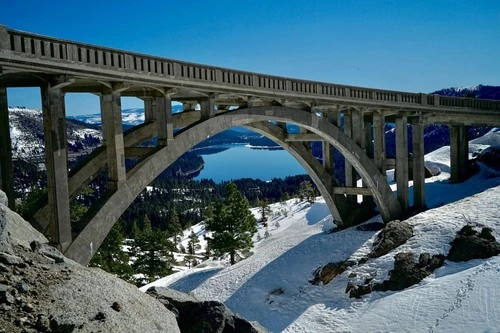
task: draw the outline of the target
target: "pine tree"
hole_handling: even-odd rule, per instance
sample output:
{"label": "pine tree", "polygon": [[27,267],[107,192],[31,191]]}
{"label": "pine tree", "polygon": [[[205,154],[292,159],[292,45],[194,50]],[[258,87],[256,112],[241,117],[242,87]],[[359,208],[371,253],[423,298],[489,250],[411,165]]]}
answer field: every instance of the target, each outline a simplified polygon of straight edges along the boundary
{"label": "pine tree", "polygon": [[127,281],[131,281],[133,272],[129,260],[129,255],[122,250],[122,246],[125,239],[120,222],[119,220],[113,227],[108,234],[106,238],[95,255],[93,257],[90,263],[90,266],[98,267]]}
{"label": "pine tree", "polygon": [[262,221],[265,227],[267,225],[268,215],[272,212],[270,206],[269,208],[269,203],[266,199],[262,199],[257,201],[261,215],[260,223]]}
{"label": "pine tree", "polygon": [[136,273],[140,273],[145,276],[144,281],[140,282],[148,283],[172,273],[172,266],[176,263],[172,253],[174,251],[175,247],[168,237],[166,233],[160,230],[153,230],[149,218],[145,215],[143,228],[138,234],[132,247],[132,252],[135,257],[135,261],[132,265]]}
{"label": "pine tree", "polygon": [[315,190],[310,181],[304,181],[300,183],[299,191],[299,195],[302,200],[306,200],[310,203],[314,203],[315,199]]}
{"label": "pine tree", "polygon": [[235,263],[235,256],[237,252],[247,250],[253,247],[252,236],[257,231],[255,218],[250,211],[250,207],[248,202],[238,190],[235,184],[231,182],[226,187],[226,197],[223,201],[219,201],[215,203],[206,215],[207,218],[205,222],[207,231],[213,232],[212,237],[207,237],[211,248],[217,256],[228,253],[230,256],[231,265]]}
{"label": "pine tree", "polygon": [[178,236],[182,234],[183,230],[182,226],[180,223],[178,214],[175,206],[173,205],[172,204],[169,210],[169,216],[168,225],[167,229],[170,235],[173,237],[174,243],[177,246],[181,240],[182,239]]}
{"label": "pine tree", "polygon": [[200,249],[201,247],[199,244],[199,240],[198,236],[193,232],[195,231],[191,231],[189,238],[187,250],[187,254],[185,258],[186,263],[187,263],[189,268],[196,266],[196,256],[195,258],[196,251]]}

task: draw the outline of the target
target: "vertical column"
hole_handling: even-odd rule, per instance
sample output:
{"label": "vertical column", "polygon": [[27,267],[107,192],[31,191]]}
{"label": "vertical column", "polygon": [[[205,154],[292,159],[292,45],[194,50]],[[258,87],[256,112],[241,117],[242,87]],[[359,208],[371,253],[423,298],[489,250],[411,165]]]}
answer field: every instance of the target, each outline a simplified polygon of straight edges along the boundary
{"label": "vertical column", "polygon": [[455,183],[463,181],[467,174],[468,170],[468,134],[467,127],[463,125],[450,125],[450,167],[451,169],[450,182]]}
{"label": "vertical column", "polygon": [[373,147],[374,151],[373,154],[375,163],[377,167],[384,176],[385,174],[385,161],[386,157],[385,144],[385,119],[382,113],[377,113],[379,114],[374,114],[373,119]]}
{"label": "vertical column", "polygon": [[460,181],[466,180],[469,172],[469,143],[468,130],[468,126],[461,125],[459,133],[459,163],[460,167],[459,168],[460,172],[459,173]]}
{"label": "vertical column", "polygon": [[101,102],[101,110],[103,137],[103,143],[106,147],[108,171],[108,189],[113,191],[117,190],[126,179],[125,157],[121,108],[121,100],[120,93],[109,89],[105,88],[102,93],[100,98]]}
{"label": "vertical column", "polygon": [[170,95],[166,94],[159,97],[155,98],[154,106],[156,111],[157,116],[158,128],[158,145],[166,145],[173,140],[173,132],[174,128],[173,124],[172,105],[171,99]]}
{"label": "vertical column", "polygon": [[419,208],[426,208],[425,195],[425,183],[424,142],[424,126],[420,117],[417,118],[412,118],[411,125],[412,123],[412,140],[413,162],[413,195],[414,199],[413,206]]}
{"label": "vertical column", "polygon": [[408,208],[409,204],[409,197],[408,182],[409,178],[408,169],[408,145],[407,122],[407,116],[398,116],[396,119],[396,171],[397,193],[397,197],[404,211]]}
{"label": "vertical column", "polygon": [[12,152],[10,132],[8,107],[7,92],[6,87],[0,86],[0,189],[6,193],[8,200],[8,204],[9,208],[14,209],[15,207],[14,180],[14,176],[12,160]]}
{"label": "vertical column", "polygon": [[[357,187],[356,181],[357,181],[356,177],[356,173],[351,163],[345,160],[345,187]],[[344,114],[344,131],[347,136],[353,138],[353,128],[354,124],[353,118],[353,114],[349,112]],[[350,203],[357,203],[357,195],[348,195],[347,198]]]}
{"label": "vertical column", "polygon": [[215,96],[211,95],[206,99],[205,99],[200,102],[201,112],[201,119],[208,119],[214,116],[215,114]]}
{"label": "vertical column", "polygon": [[156,115],[153,108],[153,99],[148,97],[144,97],[146,98],[143,98],[144,106],[145,119],[145,123],[147,122],[151,122],[156,120]]}
{"label": "vertical column", "polygon": [[64,98],[64,94],[60,88],[54,88],[49,85],[42,87],[42,102],[45,146],[49,213],[49,221],[51,221],[49,230],[52,243],[56,243],[61,251],[65,251],[72,241],[70,217],[69,194],[68,185],[66,121]]}

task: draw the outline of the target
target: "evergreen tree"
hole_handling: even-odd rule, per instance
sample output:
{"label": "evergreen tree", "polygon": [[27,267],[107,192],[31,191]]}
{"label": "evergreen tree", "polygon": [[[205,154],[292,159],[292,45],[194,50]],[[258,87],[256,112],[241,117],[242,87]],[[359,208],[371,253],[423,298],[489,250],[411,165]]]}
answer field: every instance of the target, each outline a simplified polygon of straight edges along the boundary
{"label": "evergreen tree", "polygon": [[173,244],[168,238],[167,234],[163,231],[159,230],[153,230],[149,218],[145,215],[143,228],[138,234],[132,247],[132,252],[135,257],[135,261],[132,265],[136,273],[141,273],[146,277],[140,282],[148,283],[172,273],[172,266],[176,263],[172,253],[176,247]]}
{"label": "evergreen tree", "polygon": [[264,226],[266,226],[267,225],[268,215],[270,215],[272,211],[271,210],[270,206],[269,208],[269,203],[266,199],[262,199],[257,201],[261,215],[261,217],[260,221],[263,222]]}
{"label": "evergreen tree", "polygon": [[169,216],[168,225],[167,229],[169,234],[173,237],[174,241],[174,245],[178,246],[177,245],[181,241],[181,237],[178,236],[181,235],[183,231],[182,225],[180,223],[178,214],[175,206],[171,205],[169,209]]}
{"label": "evergreen tree", "polygon": [[198,236],[193,232],[195,231],[191,231],[189,238],[187,250],[187,254],[185,258],[186,263],[187,263],[189,268],[196,266],[197,263],[195,255],[197,250],[198,250],[202,247],[199,244],[199,240]]}
{"label": "evergreen tree", "polygon": [[131,281],[133,272],[129,260],[129,255],[122,250],[122,246],[125,239],[122,229],[120,221],[118,221],[109,232],[106,238],[90,262],[90,266],[98,267],[127,281]]}
{"label": "evergreen tree", "polygon": [[299,191],[299,195],[301,199],[301,200],[305,200],[309,202],[310,203],[314,203],[315,199],[315,190],[310,181],[304,181],[300,183]]}
{"label": "evergreen tree", "polygon": [[205,222],[207,231],[212,231],[212,237],[207,237],[211,248],[217,256],[228,253],[230,256],[231,265],[235,263],[235,256],[237,252],[247,250],[253,247],[252,236],[257,231],[255,218],[250,211],[250,207],[248,202],[238,190],[234,183],[229,183],[226,187],[226,198],[222,201],[216,202],[207,214],[207,218]]}

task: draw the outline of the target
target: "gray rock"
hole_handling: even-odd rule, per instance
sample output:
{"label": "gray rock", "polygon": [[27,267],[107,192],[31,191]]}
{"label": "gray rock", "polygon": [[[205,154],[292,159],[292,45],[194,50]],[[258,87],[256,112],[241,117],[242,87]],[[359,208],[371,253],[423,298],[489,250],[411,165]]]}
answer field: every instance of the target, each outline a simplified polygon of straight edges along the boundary
{"label": "gray rock", "polygon": [[0,190],[0,207],[1,205],[6,206],[8,206],[8,198],[6,194],[4,194],[6,193]]}
{"label": "gray rock", "polygon": [[33,251],[34,252],[42,255],[53,260],[57,263],[61,263],[69,260],[59,251],[55,248],[49,245],[35,240],[30,243],[30,246]]}
{"label": "gray rock", "polygon": [[152,287],[148,289],[147,293],[156,298],[165,299],[176,308],[179,314],[177,320],[181,332],[186,333],[204,332],[209,333],[215,332],[220,333],[263,333],[268,331],[256,323],[250,322],[238,315],[233,314],[223,303],[215,301],[199,301],[195,298],[189,295],[172,290],[168,288],[160,287]]}
{"label": "gray rock", "polygon": [[369,256],[373,258],[379,257],[388,253],[392,250],[405,243],[409,238],[413,236],[413,229],[407,222],[396,220],[387,223],[383,230],[379,233],[375,242],[374,247],[372,251]]}
{"label": "gray rock", "polygon": [[481,258],[482,259],[488,258],[500,254],[500,243],[497,242],[495,238],[491,233],[491,229],[483,228],[479,234],[474,230],[472,226],[467,225],[458,232],[456,237],[451,244],[451,247],[447,256],[447,259],[455,262]]}
{"label": "gray rock", "polygon": [[25,266],[24,260],[21,258],[17,256],[6,253],[0,253],[0,263],[7,265],[16,266]]}

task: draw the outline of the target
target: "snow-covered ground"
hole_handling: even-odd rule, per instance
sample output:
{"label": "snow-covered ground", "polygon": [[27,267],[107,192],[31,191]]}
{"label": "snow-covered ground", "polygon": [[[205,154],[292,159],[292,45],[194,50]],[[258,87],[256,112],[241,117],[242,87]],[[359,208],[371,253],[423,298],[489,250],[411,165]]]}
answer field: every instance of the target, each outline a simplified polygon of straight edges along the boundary
{"label": "snow-covered ground", "polygon": [[[359,266],[354,266],[324,286],[311,285],[308,281],[315,270],[329,262],[336,262],[348,259],[358,260],[368,254],[377,232],[357,230],[353,228],[330,234],[323,232],[332,225],[331,216],[322,198],[312,205],[294,200],[270,205],[276,216],[269,221],[269,237],[264,238],[264,229],[260,226],[252,256],[230,267],[223,261],[206,261],[195,268],[173,274],[141,288],[145,290],[152,285],[168,286],[179,291],[188,292],[201,299],[222,301],[234,311],[251,320],[255,320],[273,332],[500,332],[500,257],[457,263],[448,261],[419,284],[398,292],[374,292],[359,299],[349,298],[345,292],[347,281],[359,282],[370,276],[380,282],[388,277],[388,271],[393,268],[394,256],[397,252],[411,251],[417,256],[422,252],[433,254],[446,254],[457,231],[467,223],[490,227],[495,237],[500,238],[500,176],[497,171],[482,167],[480,172],[462,184],[449,184],[449,147],[444,147],[426,156],[426,164],[440,167],[441,174],[426,180],[427,205],[432,208],[407,220],[414,228],[414,236],[405,244],[386,255]],[[500,143],[500,131],[494,130],[485,136],[471,142],[470,153]],[[201,237],[204,231],[201,224],[192,229]],[[369,221],[380,221],[380,217],[375,217]],[[356,277],[349,278],[350,273],[356,273]]]}

